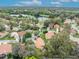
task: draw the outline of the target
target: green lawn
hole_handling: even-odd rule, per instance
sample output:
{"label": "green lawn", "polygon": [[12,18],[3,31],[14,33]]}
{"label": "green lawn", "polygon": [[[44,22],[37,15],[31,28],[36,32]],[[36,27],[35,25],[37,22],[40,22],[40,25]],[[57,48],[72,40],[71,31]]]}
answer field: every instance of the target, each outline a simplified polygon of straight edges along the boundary
{"label": "green lawn", "polygon": [[15,40],[15,38],[11,37],[10,38],[10,34],[7,34],[5,37],[1,38],[0,39],[1,40]]}

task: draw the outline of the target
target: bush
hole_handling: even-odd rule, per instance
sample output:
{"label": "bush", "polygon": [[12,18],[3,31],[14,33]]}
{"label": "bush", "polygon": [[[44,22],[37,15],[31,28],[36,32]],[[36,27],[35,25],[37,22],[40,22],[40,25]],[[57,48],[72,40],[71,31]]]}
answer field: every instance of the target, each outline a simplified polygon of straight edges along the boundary
{"label": "bush", "polygon": [[28,32],[25,34],[25,38],[30,38],[31,37],[31,33]]}
{"label": "bush", "polygon": [[57,56],[62,58],[67,57],[73,54],[71,53],[73,52],[75,48],[75,44],[74,44],[69,40],[69,36],[67,32],[64,31],[64,32],[61,33],[60,31],[60,33],[55,35],[50,41],[47,41],[45,48],[46,52],[45,50],[45,56],[48,57],[53,58],[56,54]]}
{"label": "bush", "polygon": [[28,32],[24,35],[23,40],[24,44],[29,37],[30,39],[32,35],[31,34],[31,33]]}
{"label": "bush", "polygon": [[13,58],[12,54],[10,52],[8,55],[7,53],[7,58],[9,59]]}
{"label": "bush", "polygon": [[2,26],[4,25],[0,25],[0,32],[5,30],[6,29]]}
{"label": "bush", "polygon": [[24,45],[20,43],[15,43],[14,45],[13,43],[12,50],[13,59],[21,59],[26,56],[26,49],[25,45]]}

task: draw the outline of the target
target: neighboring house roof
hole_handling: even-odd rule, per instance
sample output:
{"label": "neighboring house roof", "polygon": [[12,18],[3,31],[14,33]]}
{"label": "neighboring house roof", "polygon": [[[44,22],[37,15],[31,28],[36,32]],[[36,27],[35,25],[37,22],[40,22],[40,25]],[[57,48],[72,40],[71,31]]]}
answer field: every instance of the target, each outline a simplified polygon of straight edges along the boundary
{"label": "neighboring house roof", "polygon": [[54,32],[50,31],[48,31],[45,35],[46,39],[50,39],[55,35]]}
{"label": "neighboring house roof", "polygon": [[20,31],[22,32],[17,32],[19,36],[23,36],[27,33],[24,31]]}
{"label": "neighboring house roof", "polygon": [[58,24],[54,24],[54,28],[59,28],[61,26]]}
{"label": "neighboring house roof", "polygon": [[60,27],[60,31],[63,31],[65,29],[62,27]]}
{"label": "neighboring house roof", "polygon": [[4,32],[0,32],[0,38],[4,37],[4,36],[8,34]]}
{"label": "neighboring house roof", "polygon": [[74,29],[70,29],[69,32],[74,34],[78,32]]}
{"label": "neighboring house roof", "polygon": [[50,20],[50,18],[44,17],[38,17],[38,20],[41,21]]}
{"label": "neighboring house roof", "polygon": [[0,36],[5,35],[5,33],[1,32],[0,31]]}
{"label": "neighboring house roof", "polygon": [[7,54],[12,52],[12,45],[10,44],[3,44],[1,45],[0,46],[0,54]]}
{"label": "neighboring house roof", "polygon": [[71,22],[71,20],[70,19],[66,19],[64,22],[64,24],[70,24]]}
{"label": "neighboring house roof", "polygon": [[45,44],[43,39],[39,37],[35,40],[35,47],[41,49],[43,48]]}

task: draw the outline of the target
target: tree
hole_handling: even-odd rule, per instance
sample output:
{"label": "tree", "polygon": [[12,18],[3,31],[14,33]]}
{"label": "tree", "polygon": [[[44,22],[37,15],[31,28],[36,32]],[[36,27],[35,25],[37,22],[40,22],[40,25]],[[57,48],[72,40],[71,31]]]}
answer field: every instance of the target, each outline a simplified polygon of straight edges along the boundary
{"label": "tree", "polygon": [[0,31],[4,31],[5,29],[2,24],[1,26],[0,24]]}
{"label": "tree", "polygon": [[71,53],[73,52],[75,48],[75,44],[74,44],[70,41],[68,32],[64,31],[62,32],[61,32],[58,34],[57,34],[50,40],[49,41],[47,40],[45,48],[46,52],[45,50],[45,56],[51,58],[52,58],[57,55],[57,56],[62,58],[67,57],[73,54]]}
{"label": "tree", "polygon": [[26,49],[25,45],[20,43],[15,43],[17,44],[13,44],[12,54],[14,59],[23,59],[26,55]]}

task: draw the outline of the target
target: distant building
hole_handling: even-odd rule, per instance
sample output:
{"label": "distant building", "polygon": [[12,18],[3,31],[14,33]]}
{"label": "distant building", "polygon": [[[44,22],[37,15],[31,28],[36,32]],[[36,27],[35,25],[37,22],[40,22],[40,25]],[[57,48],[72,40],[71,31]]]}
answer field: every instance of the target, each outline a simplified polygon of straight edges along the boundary
{"label": "distant building", "polygon": [[18,17],[20,15],[16,14],[12,14],[9,16],[14,17]]}
{"label": "distant building", "polygon": [[64,24],[70,24],[71,23],[71,19],[66,19],[64,22]]}
{"label": "distant building", "polygon": [[38,17],[38,20],[41,21],[50,20],[50,18],[44,17]]}

